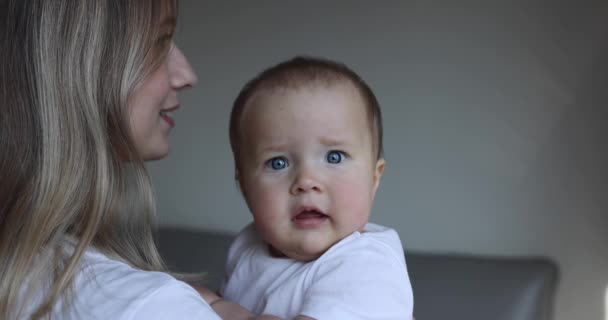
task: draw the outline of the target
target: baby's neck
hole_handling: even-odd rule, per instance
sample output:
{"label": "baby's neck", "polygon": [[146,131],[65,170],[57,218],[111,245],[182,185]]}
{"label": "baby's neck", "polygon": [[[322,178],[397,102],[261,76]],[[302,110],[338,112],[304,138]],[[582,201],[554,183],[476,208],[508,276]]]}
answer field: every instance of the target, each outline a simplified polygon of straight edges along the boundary
{"label": "baby's neck", "polygon": [[272,246],[273,245],[267,244],[268,250],[269,253],[271,257],[278,258],[286,258],[287,256]]}

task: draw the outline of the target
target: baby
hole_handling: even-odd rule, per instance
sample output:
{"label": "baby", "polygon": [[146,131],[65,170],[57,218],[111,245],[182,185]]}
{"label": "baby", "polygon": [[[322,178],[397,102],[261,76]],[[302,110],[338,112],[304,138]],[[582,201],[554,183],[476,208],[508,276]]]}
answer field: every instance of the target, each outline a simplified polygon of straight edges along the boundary
{"label": "baby", "polygon": [[240,233],[231,246],[226,265],[227,279],[220,293],[225,299],[236,302],[255,314],[269,314],[285,319],[412,319],[413,297],[400,238],[394,230],[368,222],[374,197],[384,170],[381,115],[378,102],[370,88],[358,75],[343,64],[319,58],[297,57],[264,71],[245,86],[234,103],[230,123],[230,139],[235,161],[238,184],[255,221]]}

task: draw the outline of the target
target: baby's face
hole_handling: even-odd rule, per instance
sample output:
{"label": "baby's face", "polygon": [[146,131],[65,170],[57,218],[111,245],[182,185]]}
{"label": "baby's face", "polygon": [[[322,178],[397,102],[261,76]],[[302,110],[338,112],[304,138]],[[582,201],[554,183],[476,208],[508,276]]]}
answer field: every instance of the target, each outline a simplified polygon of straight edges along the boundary
{"label": "baby's face", "polygon": [[375,159],[372,143],[372,137],[365,107],[359,93],[350,84],[335,84],[328,86],[314,85],[297,89],[282,89],[258,95],[247,105],[242,116],[241,137],[242,155],[239,181],[248,205],[253,214],[256,226],[261,235],[274,249],[291,258],[303,261],[316,259],[335,243],[355,231],[361,230],[368,220],[373,200],[385,162]]}

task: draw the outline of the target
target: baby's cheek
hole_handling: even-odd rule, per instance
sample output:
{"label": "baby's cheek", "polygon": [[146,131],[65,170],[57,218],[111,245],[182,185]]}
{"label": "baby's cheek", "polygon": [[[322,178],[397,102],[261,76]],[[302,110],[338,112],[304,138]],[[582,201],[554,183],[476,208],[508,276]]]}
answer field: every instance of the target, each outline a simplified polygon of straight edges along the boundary
{"label": "baby's cheek", "polygon": [[281,205],[282,200],[281,199],[280,193],[273,189],[263,185],[259,185],[254,188],[250,194],[250,199],[251,209],[256,217],[268,219],[280,215],[282,210]]}
{"label": "baby's cheek", "polygon": [[347,213],[354,224],[366,224],[371,205],[371,197],[370,188],[367,187],[360,181],[345,181],[336,186],[335,193],[335,203],[340,206],[340,211]]}

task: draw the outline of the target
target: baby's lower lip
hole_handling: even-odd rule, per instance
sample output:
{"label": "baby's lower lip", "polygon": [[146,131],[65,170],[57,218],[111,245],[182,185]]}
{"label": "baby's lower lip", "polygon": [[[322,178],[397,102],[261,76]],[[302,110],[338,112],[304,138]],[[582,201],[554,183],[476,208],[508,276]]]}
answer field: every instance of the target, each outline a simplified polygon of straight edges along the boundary
{"label": "baby's lower lip", "polygon": [[294,217],[292,220],[296,226],[307,229],[310,228],[315,228],[327,221],[329,217],[327,215],[317,212],[303,212]]}

